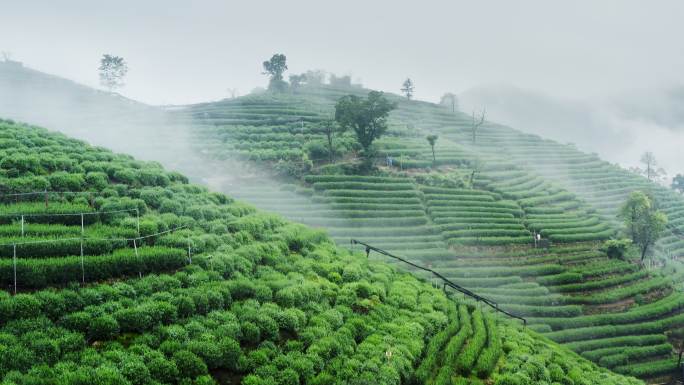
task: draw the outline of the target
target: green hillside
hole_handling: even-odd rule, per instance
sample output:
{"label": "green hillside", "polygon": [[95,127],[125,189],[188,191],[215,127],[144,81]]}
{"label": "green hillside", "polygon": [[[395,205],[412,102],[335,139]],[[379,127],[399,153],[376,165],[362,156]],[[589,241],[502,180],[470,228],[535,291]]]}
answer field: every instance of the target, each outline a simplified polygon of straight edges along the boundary
{"label": "green hillside", "polygon": [[[471,116],[437,105],[388,95],[399,107],[390,114],[390,131],[377,142],[377,169],[370,173],[359,173],[355,141],[349,132],[336,139],[338,155],[332,164],[324,150],[325,137],[320,123],[331,118],[337,98],[349,94],[364,95],[369,91],[356,87],[304,87],[281,94],[265,93],[191,106],[175,114],[197,124],[194,145],[218,161],[244,160],[270,168],[276,181],[260,179],[214,185],[218,189],[299,222],[325,229],[340,246],[348,245],[352,237],[437,270],[450,279],[499,303],[504,309],[529,319],[531,328],[614,371],[657,381],[676,373],[677,362],[673,347],[681,342],[664,334],[682,325],[681,263],[677,259],[684,245],[684,239],[671,232],[684,227],[684,200],[673,192],[573,148],[486,121],[472,141]],[[670,216],[670,234],[661,240],[648,269],[629,261],[609,259],[600,249],[602,242],[617,235],[621,225],[614,214],[630,192],[637,190],[654,191],[659,206]],[[425,136],[439,134],[434,157]],[[533,233],[541,233],[544,248],[534,248]]]}
{"label": "green hillside", "polygon": [[167,171],[154,162],[143,162],[33,127],[0,121],[0,218],[0,280],[6,290],[0,297],[0,375],[3,384],[312,384],[489,383],[640,384],[638,380],[616,375],[508,319],[457,296],[449,298],[438,288],[379,260],[335,246],[324,233],[285,220],[196,185],[189,184],[183,175]]}

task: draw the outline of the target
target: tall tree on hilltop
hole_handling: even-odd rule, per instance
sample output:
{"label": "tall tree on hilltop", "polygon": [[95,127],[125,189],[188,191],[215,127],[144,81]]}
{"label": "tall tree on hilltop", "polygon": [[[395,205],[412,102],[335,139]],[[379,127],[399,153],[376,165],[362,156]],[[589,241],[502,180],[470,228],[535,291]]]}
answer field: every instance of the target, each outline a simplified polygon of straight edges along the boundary
{"label": "tall tree on hilltop", "polygon": [[476,117],[475,109],[474,111],[473,109],[472,116],[471,124],[472,142],[476,144],[476,139],[477,132],[479,129],[483,124],[485,120],[486,114],[486,110],[487,109],[483,108],[479,117]]}
{"label": "tall tree on hilltop", "polygon": [[457,97],[454,93],[448,92],[443,95],[440,100],[440,104],[446,106],[450,106],[453,113],[456,109],[458,105],[458,101]]}
{"label": "tall tree on hilltop", "polygon": [[619,215],[623,220],[627,231],[634,244],[639,247],[641,254],[641,261],[643,261],[650,247],[659,239],[667,224],[667,216],[656,208],[649,196],[640,191],[635,191],[630,194],[627,200],[621,208]]}
{"label": "tall tree on hilltop", "polygon": [[283,76],[284,72],[288,69],[286,62],[286,56],[283,54],[274,54],[270,60],[264,61],[262,65],[264,70],[263,74],[271,76],[270,77],[268,89],[272,91],[284,91],[287,87],[287,83],[283,80]]}
{"label": "tall tree on hilltop", "polygon": [[644,176],[651,181],[656,182],[662,182],[662,179],[666,176],[666,172],[662,167],[658,167],[658,163],[655,156],[652,152],[645,152],[641,157],[640,161],[644,164],[645,168],[642,170],[638,168],[635,168],[634,171]]}
{"label": "tall tree on hilltop", "polygon": [[401,90],[405,95],[408,100],[412,100],[411,99],[414,93],[414,85],[413,81],[409,78],[408,78],[403,82]]}
{"label": "tall tree on hilltop", "polygon": [[104,54],[100,61],[99,74],[100,84],[105,87],[111,92],[115,89],[123,86],[124,84],[123,80],[128,71],[128,65],[122,57],[106,54]]}
{"label": "tall tree on hilltop", "polygon": [[335,119],[343,129],[353,129],[359,143],[363,149],[362,154],[369,167],[373,157],[372,144],[374,140],[382,136],[387,131],[387,119],[390,112],[396,107],[395,103],[389,101],[382,92],[375,91],[371,91],[365,99],[355,95],[349,95],[341,97],[337,102],[335,108]]}

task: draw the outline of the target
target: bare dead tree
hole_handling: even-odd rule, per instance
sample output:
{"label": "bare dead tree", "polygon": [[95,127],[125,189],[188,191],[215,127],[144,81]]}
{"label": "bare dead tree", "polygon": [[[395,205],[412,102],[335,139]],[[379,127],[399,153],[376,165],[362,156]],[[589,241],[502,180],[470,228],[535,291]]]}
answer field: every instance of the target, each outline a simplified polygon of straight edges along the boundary
{"label": "bare dead tree", "polygon": [[238,95],[238,92],[237,88],[227,88],[227,90],[231,97],[231,99],[235,99]]}
{"label": "bare dead tree", "polygon": [[12,56],[11,52],[7,51],[2,51],[0,54],[5,62],[9,62],[10,61]]}
{"label": "bare dead tree", "polygon": [[475,110],[473,110],[472,115],[471,131],[472,135],[472,139],[473,143],[476,143],[476,137],[478,129],[481,127],[485,120],[486,114],[486,110],[487,109],[483,108],[481,113],[478,118],[476,115]]}

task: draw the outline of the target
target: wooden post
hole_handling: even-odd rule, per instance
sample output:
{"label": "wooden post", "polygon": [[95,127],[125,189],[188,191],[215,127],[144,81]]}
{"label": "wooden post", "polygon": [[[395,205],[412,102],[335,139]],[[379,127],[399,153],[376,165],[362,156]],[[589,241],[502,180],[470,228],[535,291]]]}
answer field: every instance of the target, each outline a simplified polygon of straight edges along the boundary
{"label": "wooden post", "polygon": [[81,218],[81,238],[85,237],[84,236],[84,214],[82,213],[80,214]]}
{"label": "wooden post", "polygon": [[45,203],[45,208],[47,212],[48,209],[48,193],[46,189],[44,193]]}

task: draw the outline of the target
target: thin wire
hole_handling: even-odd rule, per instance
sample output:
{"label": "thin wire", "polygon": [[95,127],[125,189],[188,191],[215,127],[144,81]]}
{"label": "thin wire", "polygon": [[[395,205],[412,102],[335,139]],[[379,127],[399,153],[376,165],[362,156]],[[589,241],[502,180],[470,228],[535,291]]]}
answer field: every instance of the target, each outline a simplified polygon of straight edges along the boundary
{"label": "thin wire", "polygon": [[132,238],[98,238],[94,237],[72,238],[65,238],[45,240],[34,241],[20,242],[16,242],[0,244],[0,247],[4,246],[17,245],[37,244],[48,243],[55,243],[59,242],[79,240],[83,239],[84,241],[89,240],[112,241],[125,241],[127,242],[132,241],[136,241],[146,239],[165,234],[189,227],[188,225],[184,225],[175,228],[160,232],[143,236]]}
{"label": "thin wire", "polygon": [[58,194],[69,194],[73,195],[80,194],[101,194],[104,192],[94,191],[31,191],[33,192],[11,193],[0,193],[0,197],[7,196],[22,196],[35,195]]}
{"label": "thin wire", "polygon": [[0,214],[0,217],[17,217],[21,216],[28,217],[33,217],[56,216],[69,216],[92,215],[107,214],[125,212],[133,212],[138,209],[121,209],[123,210],[101,211],[86,212],[74,213],[34,213],[26,214],[18,213],[4,214]]}

